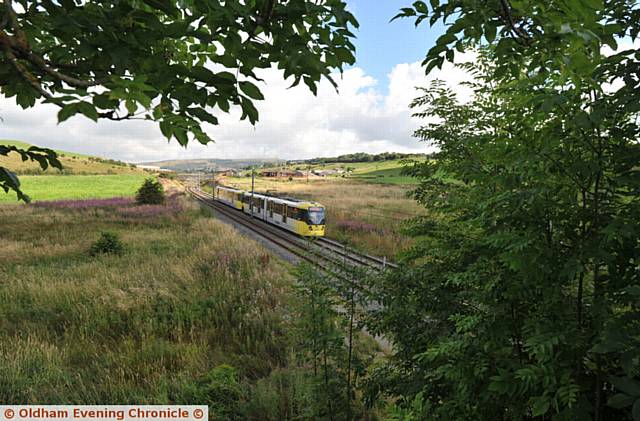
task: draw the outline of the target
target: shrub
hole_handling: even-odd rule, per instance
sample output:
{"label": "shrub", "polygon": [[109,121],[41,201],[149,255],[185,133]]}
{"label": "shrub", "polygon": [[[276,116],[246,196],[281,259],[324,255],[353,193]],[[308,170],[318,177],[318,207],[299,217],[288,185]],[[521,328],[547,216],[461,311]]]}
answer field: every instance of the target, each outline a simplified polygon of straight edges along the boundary
{"label": "shrub", "polygon": [[276,369],[268,377],[259,379],[250,390],[247,402],[244,407],[244,418],[248,420],[275,421],[286,419],[313,419],[315,415],[321,413],[315,394],[316,382],[311,373],[300,370]]}
{"label": "shrub", "polygon": [[136,198],[136,202],[140,204],[163,204],[165,200],[164,188],[161,183],[151,178],[145,180],[143,184],[137,192]]}
{"label": "shrub", "polygon": [[210,414],[210,418],[224,420],[241,419],[241,404],[244,400],[245,391],[242,384],[240,383],[238,374],[235,368],[226,364],[222,364],[212,369],[197,379],[191,384],[182,386],[174,397],[176,401],[183,402],[189,404],[205,404],[209,406]]}
{"label": "shrub", "polygon": [[95,256],[99,254],[107,254],[122,255],[124,252],[124,246],[118,235],[114,233],[108,232],[102,232],[100,238],[91,246],[90,251],[90,256]]}
{"label": "shrub", "polygon": [[177,179],[177,177],[175,173],[169,173],[163,172],[158,175],[159,178],[169,179],[173,180]]}

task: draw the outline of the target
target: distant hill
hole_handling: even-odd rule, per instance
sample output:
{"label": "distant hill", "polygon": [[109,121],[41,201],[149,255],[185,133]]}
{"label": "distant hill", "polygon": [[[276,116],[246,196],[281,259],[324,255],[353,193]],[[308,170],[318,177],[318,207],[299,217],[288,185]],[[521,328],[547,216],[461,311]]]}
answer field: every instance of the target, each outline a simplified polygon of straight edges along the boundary
{"label": "distant hill", "polygon": [[[90,175],[117,174],[125,174],[142,173],[143,171],[130,164],[120,161],[108,159],[65,151],[57,150],[56,151],[63,166],[63,174]],[[55,175],[61,173],[56,169],[50,168],[45,171],[42,170],[37,162],[27,161],[22,161],[21,156],[15,153],[10,153],[7,157],[0,156],[0,165],[9,169],[15,172],[19,175],[33,175],[44,174]],[[25,142],[9,140],[0,140],[0,144],[5,145],[13,145],[23,149],[26,149],[33,145]]]}
{"label": "distant hill", "polygon": [[372,154],[362,152],[350,154],[342,155],[335,157],[323,157],[304,160],[289,161],[289,163],[327,164],[330,163],[358,163],[375,162],[417,158],[422,159],[427,156],[423,154],[414,154],[391,152],[385,152],[377,154]]}
{"label": "distant hill", "polygon": [[139,163],[142,165],[156,166],[178,172],[205,172],[218,171],[230,169],[240,169],[252,166],[260,166],[258,167],[277,165],[285,162],[284,160],[273,158],[271,159],[192,159],[168,160]]}

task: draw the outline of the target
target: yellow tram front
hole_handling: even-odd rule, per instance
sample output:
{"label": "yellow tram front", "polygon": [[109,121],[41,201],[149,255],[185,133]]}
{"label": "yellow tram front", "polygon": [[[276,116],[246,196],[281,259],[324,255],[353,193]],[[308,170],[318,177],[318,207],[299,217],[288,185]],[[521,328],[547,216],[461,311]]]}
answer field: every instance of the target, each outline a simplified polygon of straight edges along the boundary
{"label": "yellow tram front", "polygon": [[[288,198],[284,199],[275,197],[261,196],[266,199],[266,211],[263,219],[268,222],[301,236],[310,237],[317,237],[324,236],[326,215],[324,206],[314,202],[299,201],[294,199]],[[261,201],[256,206],[261,206]],[[259,213],[257,217],[263,217]]]}
{"label": "yellow tram front", "polygon": [[305,236],[312,236],[316,237],[324,236],[326,219],[325,210],[324,206],[316,203],[301,203],[296,207],[298,210],[295,231],[298,235]]}

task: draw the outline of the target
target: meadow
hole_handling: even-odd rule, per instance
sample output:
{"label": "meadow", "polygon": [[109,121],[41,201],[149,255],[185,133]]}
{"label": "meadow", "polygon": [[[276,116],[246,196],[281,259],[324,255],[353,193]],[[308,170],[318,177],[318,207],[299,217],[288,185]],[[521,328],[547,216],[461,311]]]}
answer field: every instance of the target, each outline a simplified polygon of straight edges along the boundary
{"label": "meadow", "polygon": [[[26,175],[20,176],[21,188],[33,201],[39,201],[65,199],[77,199],[100,198],[133,196],[144,180],[151,176],[143,172],[129,174],[107,175]],[[16,195],[12,192],[5,194],[0,191],[0,203],[17,203]]]}
{"label": "meadow", "polygon": [[402,173],[403,168],[408,165],[411,165],[410,161],[400,160],[388,160],[384,161],[378,161],[347,163],[331,163],[313,164],[309,165],[305,164],[293,164],[286,166],[278,167],[292,170],[311,171],[315,170],[319,171],[326,170],[342,170],[346,173],[333,176],[328,176],[329,179],[344,178],[349,178],[370,183],[381,184],[408,185],[415,185],[419,182],[414,178]]}
{"label": "meadow", "polygon": [[[425,213],[424,209],[408,196],[412,186],[368,183],[348,178],[328,177],[320,179],[311,179],[308,183],[305,179],[282,180],[266,178],[256,178],[254,188],[258,191],[316,201],[327,207],[327,216],[326,235],[358,249],[374,255],[395,259],[398,253],[410,247],[412,243],[410,238],[402,234],[402,228],[406,220]],[[227,177],[218,182],[247,190],[251,190],[251,178]]]}
{"label": "meadow", "polygon": [[[206,399],[209,376],[220,375],[220,365],[238,366],[240,378],[255,378],[264,376],[284,362],[287,357],[281,317],[285,287],[291,278],[284,266],[267,256],[262,248],[215,220],[203,217],[191,202],[182,200],[179,211],[171,207],[151,217],[145,211],[122,212],[122,202],[117,207],[9,206],[0,207],[1,230],[0,255],[0,392],[0,401],[7,403],[46,403],[57,402],[94,403],[141,403],[195,402]],[[127,249],[123,256],[109,255],[89,256],[88,249],[104,230],[120,236]]]}
{"label": "meadow", "polygon": [[[137,205],[130,199],[67,200],[16,206],[0,205],[0,356],[0,401],[7,404],[26,403],[208,404],[211,420],[253,420],[314,419],[327,408],[318,402],[318,375],[300,356],[308,329],[298,326],[300,305],[293,286],[295,279],[290,267],[266,252],[261,246],[214,219],[191,200],[174,194],[166,205]],[[104,231],[116,235],[124,246],[123,254],[91,254],[92,246]],[[364,352],[371,356],[376,352],[369,344]]]}

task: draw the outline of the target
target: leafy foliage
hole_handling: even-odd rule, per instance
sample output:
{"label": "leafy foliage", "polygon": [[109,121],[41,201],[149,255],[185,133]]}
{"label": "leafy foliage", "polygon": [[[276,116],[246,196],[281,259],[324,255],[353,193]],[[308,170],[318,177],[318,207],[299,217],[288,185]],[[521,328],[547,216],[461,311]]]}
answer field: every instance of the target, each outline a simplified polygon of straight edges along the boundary
{"label": "leafy foliage", "polygon": [[463,66],[475,75],[473,100],[462,104],[444,84],[435,81],[415,102],[416,115],[429,120],[415,135],[439,149],[432,160],[416,166],[413,173],[423,181],[414,195],[429,211],[431,217],[416,219],[408,229],[419,240],[406,258],[407,267],[375,285],[375,297],[386,305],[373,314],[372,330],[392,336],[398,346],[395,360],[377,378],[377,390],[402,397],[401,419],[616,419],[639,419],[636,386],[640,385],[640,341],[637,261],[640,257],[637,191],[640,187],[638,121],[640,93],[636,76],[640,61],[637,48],[604,55],[603,47],[615,49],[622,38],[637,39],[640,23],[635,2],[603,1],[500,1],[416,2],[400,14],[433,24],[448,17],[450,25],[424,60],[428,72],[469,45],[490,44],[476,64]]}
{"label": "leafy foliage", "polygon": [[315,268],[301,264],[297,269],[297,280],[296,291],[299,302],[295,316],[295,349],[298,359],[309,371],[312,380],[314,405],[307,410],[311,419],[368,419],[375,413],[363,406],[356,392],[360,388],[361,380],[365,375],[366,369],[372,362],[375,346],[367,347],[366,342],[359,336],[357,307],[363,304],[360,300],[363,296],[356,293],[353,283],[346,281],[363,274],[346,264],[338,268],[346,279],[338,278],[327,273],[321,273]]}
{"label": "leafy foliage", "polygon": [[96,256],[102,254],[106,254],[121,255],[125,252],[125,247],[120,238],[116,233],[108,232],[102,232],[99,239],[91,246],[90,251],[90,256]]}
{"label": "leafy foliage", "polygon": [[223,364],[212,369],[199,378],[195,383],[181,392],[180,400],[186,402],[197,404],[204,404],[208,405],[214,419],[240,419],[240,404],[245,393],[242,385],[239,380],[239,376],[236,369],[230,365]]}
{"label": "leafy foliage", "polygon": [[375,285],[375,296],[386,305],[373,315],[372,328],[392,336],[399,346],[395,360],[378,379],[378,389],[402,397],[401,418],[454,419],[638,419],[635,390],[640,372],[638,313],[639,203],[636,196],[640,185],[638,131],[639,94],[637,74],[640,64],[638,48],[618,50],[618,42],[636,41],[640,28],[640,12],[633,1],[432,1],[403,9],[397,17],[416,17],[416,24],[446,21],[450,24],[423,61],[427,72],[471,46],[489,44],[476,65],[465,66],[476,75],[473,100],[463,104],[443,84],[436,82],[414,103],[418,116],[430,119],[415,135],[439,148],[434,160],[416,166],[413,173],[423,181],[414,196],[429,209],[432,216],[415,220],[409,231],[420,239],[408,255],[406,268]]}
{"label": "leafy foliage", "polygon": [[202,123],[218,124],[212,111],[229,112],[231,104],[240,107],[243,118],[255,123],[259,117],[253,102],[264,98],[255,82],[261,81],[254,71],[277,65],[286,78],[292,75],[294,86],[303,81],[314,93],[322,76],[330,78],[330,72],[354,61],[349,25],[358,25],[341,0],[306,1],[296,0],[281,2],[273,0],[231,1],[186,1],[179,4],[167,0],[103,2],[66,2],[54,3],[21,0],[2,4],[0,72],[2,92],[25,108],[32,107],[41,98],[60,107],[59,122],[80,113],[93,120],[104,118],[118,120],[138,117],[159,122],[163,134],[185,146],[191,136],[203,144],[212,140],[201,128]]}
{"label": "leafy foliage", "polygon": [[139,204],[155,205],[159,204],[163,204],[165,200],[164,188],[160,182],[152,178],[147,178],[143,184],[137,192],[136,197],[136,202]]}
{"label": "leafy foliage", "polygon": [[[616,51],[620,40],[626,37],[636,39],[640,30],[640,11],[633,0],[571,0],[550,2],[539,0],[494,0],[479,2],[472,0],[430,0],[428,5],[425,1],[415,1],[411,7],[403,8],[395,18],[414,18],[417,26],[427,21],[431,26],[440,21],[449,23],[446,31],[429,51],[423,63],[428,72],[435,67],[441,67],[445,60],[453,61],[456,52],[463,52],[468,45],[487,42],[495,46],[496,77],[521,78],[529,74],[550,74],[557,72],[575,84],[590,83],[597,89],[597,83],[592,77],[600,67],[613,59],[601,55],[601,50],[604,45]],[[620,64],[633,58],[633,50],[616,55],[614,61]]]}
{"label": "leafy foliage", "polygon": [[[0,91],[23,108],[33,107],[39,99],[59,106],[58,121],[62,122],[79,113],[95,121],[102,118],[114,120],[141,119],[157,121],[165,137],[186,145],[192,138],[203,144],[213,141],[202,127],[203,123],[218,125],[217,112],[229,112],[233,105],[242,110],[241,118],[256,124],[259,115],[253,101],[263,99],[255,70],[276,66],[295,85],[303,82],[315,93],[322,76],[331,80],[331,72],[354,62],[351,26],[357,26],[357,21],[347,10],[344,0],[291,0],[287,1],[265,0],[218,0],[173,2],[168,0],[77,2],[73,1],[51,2],[17,0],[0,3]],[[0,172],[2,187],[19,191],[19,181],[3,168]]]}
{"label": "leafy foliage", "polygon": [[[43,148],[32,146],[25,150],[14,145],[0,145],[0,156],[6,156],[12,152],[19,154],[23,162],[29,160],[37,162],[44,171],[50,166],[62,170],[62,165],[58,159],[56,152],[50,149]],[[17,193],[18,200],[22,200],[26,202],[30,201],[29,197],[20,190],[20,182],[16,174],[6,168],[0,166],[0,186],[7,194],[11,189]]]}

